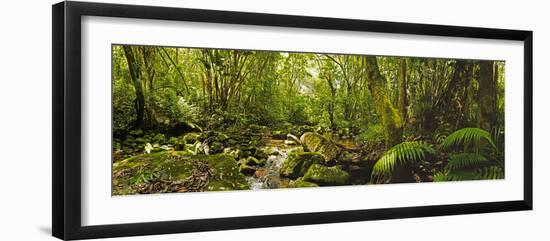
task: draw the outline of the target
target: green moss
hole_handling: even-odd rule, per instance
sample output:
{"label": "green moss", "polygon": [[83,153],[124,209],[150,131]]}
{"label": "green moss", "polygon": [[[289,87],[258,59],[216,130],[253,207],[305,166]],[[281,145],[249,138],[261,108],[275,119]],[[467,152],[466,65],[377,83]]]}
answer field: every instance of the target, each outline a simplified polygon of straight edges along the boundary
{"label": "green moss", "polygon": [[304,182],[303,178],[298,178],[297,180],[293,181],[290,182],[288,186],[290,188],[296,188],[313,187],[318,187],[320,186],[316,184],[311,182],[305,181]]}
{"label": "green moss", "polygon": [[219,133],[215,138],[216,141],[220,142],[224,142],[229,139],[229,136],[225,134],[221,133]]}
{"label": "green moss", "polygon": [[198,141],[198,139],[200,135],[199,133],[190,133],[186,134],[183,138],[184,142],[187,144],[193,144]]}
{"label": "green moss", "polygon": [[211,143],[210,148],[210,153],[219,153],[223,152],[223,149],[224,147],[222,143],[216,141],[216,142]]}
{"label": "green moss", "polygon": [[267,159],[258,159],[252,156],[250,156],[246,158],[246,164],[248,165],[263,166],[265,164],[266,160]]}
{"label": "green moss", "polygon": [[259,160],[251,156],[250,157],[241,159],[238,161],[239,171],[244,174],[249,176],[254,174],[256,170],[256,166],[259,164]]}
{"label": "green moss", "polygon": [[256,150],[254,154],[255,157],[260,159],[267,158],[268,156],[268,154],[265,149],[259,148],[257,149]]}
{"label": "green moss", "polygon": [[339,166],[327,167],[322,165],[314,164],[309,168],[303,177],[304,181],[315,183],[321,186],[340,185],[348,184],[349,178],[349,174],[341,169]]}
{"label": "green moss", "polygon": [[314,164],[319,164],[324,162],[324,157],[319,153],[314,152],[292,151],[288,156],[282,165],[279,171],[281,175],[292,178],[297,178],[304,175],[310,166]]}
{"label": "green moss", "polygon": [[139,175],[151,173],[149,176],[155,177],[162,180],[167,180],[177,182],[182,181],[190,177],[196,169],[192,162],[201,161],[205,161],[212,171],[212,176],[204,190],[237,190],[248,189],[249,187],[244,175],[239,172],[239,168],[235,160],[232,156],[227,154],[205,155],[191,155],[187,152],[175,151],[165,151],[156,153],[140,155],[123,160],[113,164],[113,195],[130,194],[135,194],[135,185],[139,184],[132,180],[139,180]]}
{"label": "green moss", "polygon": [[300,139],[301,142],[304,147],[308,151],[321,153],[325,158],[326,161],[328,161],[336,159],[340,153],[341,149],[337,145],[331,141],[320,135],[312,132],[307,132],[302,135]]}

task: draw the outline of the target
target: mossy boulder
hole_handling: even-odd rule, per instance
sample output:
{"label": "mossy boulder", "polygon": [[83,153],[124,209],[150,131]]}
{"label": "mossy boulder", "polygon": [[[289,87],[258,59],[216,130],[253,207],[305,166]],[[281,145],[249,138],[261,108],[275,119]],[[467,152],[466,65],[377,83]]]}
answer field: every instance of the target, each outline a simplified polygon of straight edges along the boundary
{"label": "mossy boulder", "polygon": [[171,146],[175,146],[179,144],[179,142],[178,138],[174,137],[170,137],[168,140],[168,144],[173,145]]}
{"label": "mossy boulder", "polygon": [[240,172],[245,175],[249,176],[253,175],[256,171],[257,169],[256,164],[250,157],[248,158],[244,158],[239,160],[238,162],[239,172]]}
{"label": "mossy boulder", "polygon": [[165,135],[161,133],[156,134],[152,139],[152,142],[157,143],[164,143],[166,139]]}
{"label": "mossy boulder", "polygon": [[319,164],[324,162],[324,157],[319,153],[314,152],[292,151],[287,157],[283,163],[279,171],[281,175],[295,179],[296,178],[303,176],[310,166],[314,164]]}
{"label": "mossy boulder", "polygon": [[[230,155],[225,154],[205,155],[193,155],[188,152],[180,151],[164,151],[155,153],[136,156],[117,162],[113,164],[113,195],[137,194],[139,190],[140,185],[157,181],[178,183],[187,180],[199,171],[196,164],[200,162],[207,165],[211,175],[206,183],[203,187],[203,191],[242,190],[250,189],[245,176],[239,172],[239,168],[234,158]],[[161,190],[159,192],[165,192]]]}
{"label": "mossy boulder", "polygon": [[288,186],[290,188],[296,188],[313,187],[318,187],[320,186],[316,184],[311,182],[305,181],[304,182],[303,178],[297,178],[299,179],[290,182]]}
{"label": "mossy boulder", "polygon": [[254,154],[254,157],[261,159],[264,159],[268,157],[269,156],[268,152],[265,149],[260,148],[256,149],[256,150]]}
{"label": "mossy boulder", "polygon": [[210,153],[214,154],[217,153],[222,153],[224,149],[223,143],[215,141],[217,142],[212,142],[210,146]]}
{"label": "mossy boulder", "polygon": [[301,136],[300,141],[305,151],[316,152],[321,153],[325,158],[326,162],[336,159],[339,155],[341,151],[341,148],[337,146],[334,142],[318,134],[311,132],[306,132]]}
{"label": "mossy boulder", "polygon": [[271,132],[271,134],[272,138],[277,139],[284,139],[286,138],[286,134],[283,131],[279,130],[275,130]]}
{"label": "mossy boulder", "polygon": [[187,133],[183,138],[184,142],[187,144],[193,144],[198,141],[198,139],[201,134],[197,133]]}
{"label": "mossy boulder", "polygon": [[344,185],[349,183],[349,174],[343,170],[338,166],[329,167],[317,164],[312,164],[309,168],[304,175],[303,180],[309,182],[315,183],[321,186]]}
{"label": "mossy boulder", "polygon": [[266,159],[258,159],[252,156],[249,156],[249,157],[241,159],[242,162],[248,165],[255,166],[262,166],[266,163]]}

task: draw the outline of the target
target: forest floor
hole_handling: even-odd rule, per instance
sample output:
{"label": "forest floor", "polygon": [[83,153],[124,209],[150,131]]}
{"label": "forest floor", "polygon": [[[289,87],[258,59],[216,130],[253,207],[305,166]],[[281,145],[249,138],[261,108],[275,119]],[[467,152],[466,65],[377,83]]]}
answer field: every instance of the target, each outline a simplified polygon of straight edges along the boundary
{"label": "forest floor", "polygon": [[312,126],[289,126],[274,130],[265,126],[253,125],[243,130],[209,130],[205,131],[195,130],[175,135],[151,132],[133,131],[122,140],[115,138],[113,153],[113,195],[175,192],[184,192],[263,189],[368,184],[374,163],[379,159],[384,150],[381,144],[368,145],[359,142],[351,135],[315,131]]}

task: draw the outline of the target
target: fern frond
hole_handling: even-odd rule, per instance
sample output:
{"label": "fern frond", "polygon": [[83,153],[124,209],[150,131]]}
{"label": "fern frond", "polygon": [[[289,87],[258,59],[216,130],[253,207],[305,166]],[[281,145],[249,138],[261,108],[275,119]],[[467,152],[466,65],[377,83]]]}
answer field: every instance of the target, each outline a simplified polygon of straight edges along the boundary
{"label": "fern frond", "polygon": [[409,141],[407,142],[403,142],[394,146],[386,151],[382,157],[378,160],[374,166],[373,171],[373,176],[391,173],[395,169],[397,165],[403,165],[407,163],[411,163],[423,161],[426,157],[427,154],[432,154],[436,151],[428,144],[424,142],[420,141]]}
{"label": "fern frond", "polygon": [[487,162],[487,158],[482,155],[475,153],[462,153],[458,154],[452,155],[449,158],[449,162],[444,168],[450,172],[462,170],[467,168],[470,167],[482,165]]}
{"label": "fern frond", "polygon": [[459,170],[440,172],[436,173],[433,178],[434,182],[451,181],[479,180],[504,179],[504,169],[498,166],[494,166],[489,166],[480,168],[473,170]]}
{"label": "fern frond", "polygon": [[490,133],[482,129],[478,128],[463,128],[452,133],[443,141],[442,146],[443,149],[449,149],[455,147],[465,147],[473,145],[479,145],[485,142],[491,145],[491,147],[496,148],[496,146],[493,141]]}
{"label": "fern frond", "polygon": [[497,179],[504,179],[504,169],[500,167],[496,166],[488,166],[490,167],[480,168],[475,171],[475,173],[476,179],[480,180]]}
{"label": "fern frond", "polygon": [[438,172],[433,175],[433,180],[434,182],[438,182],[449,181],[447,176],[448,175],[442,172]]}

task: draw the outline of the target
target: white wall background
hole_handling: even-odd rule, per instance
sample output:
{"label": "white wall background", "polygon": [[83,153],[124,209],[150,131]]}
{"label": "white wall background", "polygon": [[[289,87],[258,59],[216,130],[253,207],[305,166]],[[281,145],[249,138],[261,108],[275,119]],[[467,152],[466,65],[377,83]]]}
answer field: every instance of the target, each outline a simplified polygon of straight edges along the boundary
{"label": "white wall background", "polygon": [[[550,216],[550,196],[549,179],[545,176],[550,170],[550,163],[545,152],[550,128],[550,114],[546,107],[550,100],[550,84],[547,80],[546,70],[550,64],[550,23],[547,13],[550,8],[544,1],[487,1],[388,0],[372,2],[345,0],[332,1],[308,0],[288,0],[266,1],[244,0],[163,0],[120,0],[108,2],[133,3],[178,6],[182,7],[274,13],[410,22],[534,30],[534,194],[534,211],[393,220],[244,230],[123,238],[115,240],[234,240],[331,240],[343,238],[369,240],[483,240],[548,240],[550,236],[548,228]],[[5,2],[0,9],[0,216],[0,240],[55,240],[48,234],[51,230],[51,13],[50,6],[54,1],[29,0]]]}

